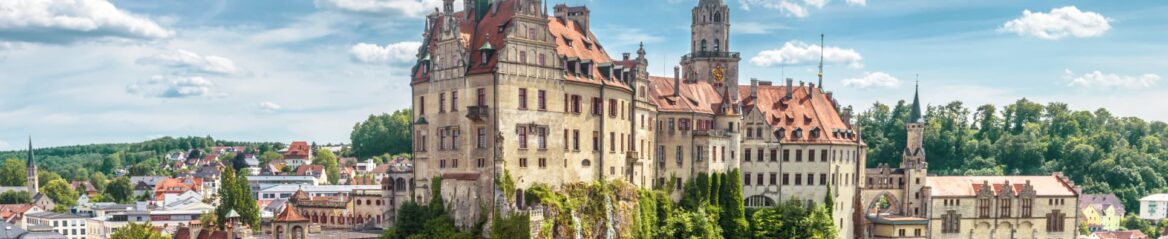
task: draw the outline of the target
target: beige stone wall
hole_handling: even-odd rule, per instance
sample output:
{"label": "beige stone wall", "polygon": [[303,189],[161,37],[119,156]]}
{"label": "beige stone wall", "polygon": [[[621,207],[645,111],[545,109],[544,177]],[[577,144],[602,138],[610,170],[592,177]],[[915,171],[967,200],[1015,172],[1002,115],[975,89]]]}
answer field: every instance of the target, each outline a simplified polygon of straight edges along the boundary
{"label": "beige stone wall", "polygon": [[[1020,217],[1021,203],[1015,199],[1011,205],[1011,218],[998,218],[997,213],[997,200],[992,200],[990,218],[978,218],[976,197],[944,198],[931,198],[929,214],[930,234],[931,238],[1076,238],[1078,230],[1076,207],[1078,203],[1077,197],[1048,197],[1040,195],[1034,200],[1034,208],[1031,217]],[[950,210],[954,210],[960,217],[959,233],[943,233],[942,216]],[[1047,214],[1054,212],[1056,209],[1063,215],[1063,232],[1047,232]],[[959,206],[954,203],[946,207],[943,200],[959,200]]]}
{"label": "beige stone wall", "polygon": [[[737,126],[737,116],[717,116],[706,114],[670,112],[661,112],[657,114],[657,119],[660,129],[656,131],[657,150],[662,161],[658,161],[657,175],[658,181],[668,183],[672,181],[674,185],[664,185],[675,189],[672,196],[675,200],[680,199],[682,185],[699,173],[723,172],[738,167],[739,137],[737,130],[728,130],[729,122],[733,122]],[[713,129],[705,130],[697,130],[696,124],[698,120],[715,122]],[[690,126],[689,130],[680,130],[680,122],[682,118],[689,121]],[[669,126],[672,119],[672,127]]]}
{"label": "beige stone wall", "polygon": [[880,224],[874,226],[873,231],[875,238],[888,238],[911,239],[921,239],[928,238],[928,225],[911,224],[903,225],[896,225]]}

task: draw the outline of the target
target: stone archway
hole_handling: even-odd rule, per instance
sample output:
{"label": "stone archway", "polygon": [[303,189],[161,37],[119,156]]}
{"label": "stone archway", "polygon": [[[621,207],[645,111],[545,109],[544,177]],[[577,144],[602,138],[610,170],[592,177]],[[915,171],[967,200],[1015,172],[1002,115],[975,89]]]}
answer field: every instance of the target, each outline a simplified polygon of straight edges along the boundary
{"label": "stone archway", "polygon": [[291,239],[305,239],[306,235],[304,227],[297,225],[298,226],[293,226],[291,230]]}
{"label": "stone archway", "polygon": [[[873,197],[865,199],[866,205],[862,212],[869,217],[876,216],[874,215],[870,215],[872,209],[877,208],[877,215],[884,213],[896,214],[904,212],[902,208],[901,199],[896,196],[893,192],[887,191],[878,191]],[[888,208],[879,208],[881,199],[884,199],[888,204]]]}

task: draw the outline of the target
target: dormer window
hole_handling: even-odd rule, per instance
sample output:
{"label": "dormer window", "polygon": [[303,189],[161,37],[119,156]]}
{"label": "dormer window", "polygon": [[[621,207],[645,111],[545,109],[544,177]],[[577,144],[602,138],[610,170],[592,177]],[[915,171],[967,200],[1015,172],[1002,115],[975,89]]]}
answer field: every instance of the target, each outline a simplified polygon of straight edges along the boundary
{"label": "dormer window", "polygon": [[784,138],[786,134],[785,132],[785,128],[778,128],[774,133],[775,137],[778,139],[782,139]]}

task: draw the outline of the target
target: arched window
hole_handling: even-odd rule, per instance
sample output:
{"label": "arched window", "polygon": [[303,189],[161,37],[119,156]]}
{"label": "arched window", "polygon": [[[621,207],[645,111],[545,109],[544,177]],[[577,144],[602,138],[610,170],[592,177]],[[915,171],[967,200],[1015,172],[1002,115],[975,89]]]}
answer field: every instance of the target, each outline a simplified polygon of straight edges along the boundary
{"label": "arched window", "polygon": [[402,178],[397,178],[395,181],[395,185],[394,187],[396,191],[401,192],[406,190],[405,180]]}
{"label": "arched window", "polygon": [[774,200],[768,197],[761,195],[755,195],[745,199],[745,206],[753,208],[762,207],[769,207],[775,204]]}
{"label": "arched window", "polygon": [[713,19],[714,22],[722,22],[722,17],[721,12],[715,12]]}
{"label": "arched window", "polygon": [[713,49],[715,52],[719,52],[721,48],[720,47],[720,39],[715,39],[714,41],[714,45]]}
{"label": "arched window", "polygon": [[707,50],[707,42],[704,38],[700,43],[700,51],[704,52],[705,51]]}
{"label": "arched window", "polygon": [[367,199],[366,200],[366,205],[374,205],[370,202],[372,202],[371,200]]}
{"label": "arched window", "polygon": [[581,166],[584,167],[590,167],[591,164],[589,160],[588,159],[584,159],[583,161],[582,159]]}

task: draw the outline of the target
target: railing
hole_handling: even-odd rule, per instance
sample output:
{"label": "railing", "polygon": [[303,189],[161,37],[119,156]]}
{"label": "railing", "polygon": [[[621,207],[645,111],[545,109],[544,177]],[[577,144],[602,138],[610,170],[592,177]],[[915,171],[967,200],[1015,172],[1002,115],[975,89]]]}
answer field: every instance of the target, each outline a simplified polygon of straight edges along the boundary
{"label": "railing", "polygon": [[626,159],[634,161],[638,159],[638,153],[635,151],[627,151],[626,154]]}
{"label": "railing", "polygon": [[698,58],[740,58],[739,53],[737,52],[710,51],[709,51],[700,51],[694,52],[683,56],[683,59]]}
{"label": "railing", "polygon": [[470,119],[478,121],[485,120],[489,115],[489,107],[484,105],[479,106],[467,106],[467,113],[466,117]]}

